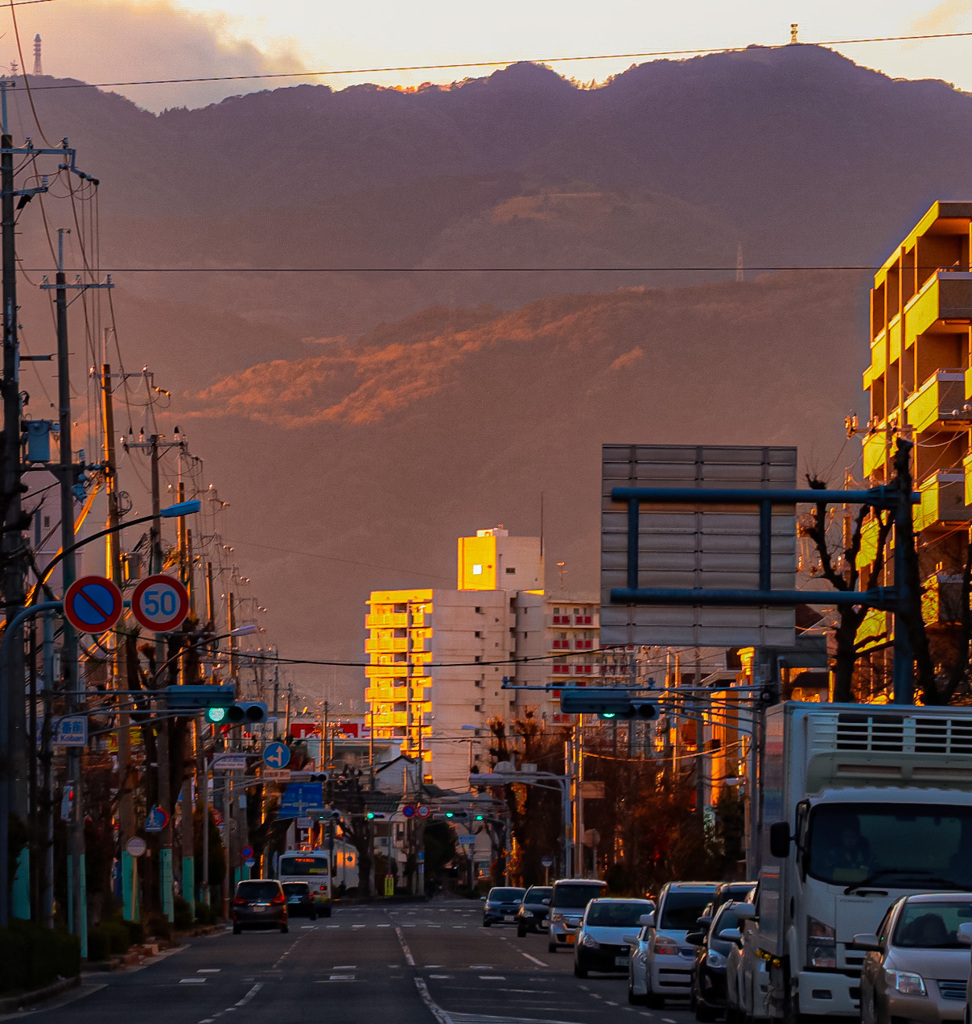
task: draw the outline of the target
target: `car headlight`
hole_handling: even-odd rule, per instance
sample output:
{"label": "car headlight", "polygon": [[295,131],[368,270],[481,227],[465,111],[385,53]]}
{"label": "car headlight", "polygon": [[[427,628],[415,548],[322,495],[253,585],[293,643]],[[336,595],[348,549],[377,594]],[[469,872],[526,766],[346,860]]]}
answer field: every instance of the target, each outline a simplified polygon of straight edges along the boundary
{"label": "car headlight", "polygon": [[821,968],[836,968],[836,931],[834,927],[808,916],[807,921],[807,963],[811,966]]}
{"label": "car headlight", "polygon": [[551,921],[556,923],[564,921],[564,914],[557,912],[550,915]]}
{"label": "car headlight", "polygon": [[726,965],[726,956],[714,949],[707,949],[705,956],[705,962],[709,967],[716,968],[724,968]]}
{"label": "car headlight", "polygon": [[891,970],[886,970],[886,976],[889,987],[899,993],[907,995],[919,995],[923,996],[927,994],[925,985],[921,976],[915,973]]}
{"label": "car headlight", "polygon": [[591,949],[595,949],[600,947],[600,943],[589,933],[583,933],[580,940],[580,944]]}

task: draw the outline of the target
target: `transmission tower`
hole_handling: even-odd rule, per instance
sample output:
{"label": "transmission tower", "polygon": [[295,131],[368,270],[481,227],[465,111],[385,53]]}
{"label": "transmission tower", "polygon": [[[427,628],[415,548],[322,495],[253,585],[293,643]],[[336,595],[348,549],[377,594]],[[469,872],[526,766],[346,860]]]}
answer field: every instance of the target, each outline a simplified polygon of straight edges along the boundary
{"label": "transmission tower", "polygon": [[34,54],[33,75],[38,76],[43,75],[42,66],[42,62],[41,51],[42,43],[40,34],[35,34],[34,45]]}

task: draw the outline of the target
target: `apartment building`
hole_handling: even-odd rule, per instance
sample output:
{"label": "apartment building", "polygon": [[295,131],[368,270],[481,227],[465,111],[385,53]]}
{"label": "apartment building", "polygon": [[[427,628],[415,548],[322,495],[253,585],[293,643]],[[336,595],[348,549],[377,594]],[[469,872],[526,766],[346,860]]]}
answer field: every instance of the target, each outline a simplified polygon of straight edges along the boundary
{"label": "apartment building", "polygon": [[[875,276],[871,296],[870,363],[862,379],[871,407],[863,448],[864,473],[874,485],[888,482],[893,474],[893,462],[898,436],[913,441],[913,479],[922,499],[913,516],[919,543],[926,623],[943,629],[958,621],[962,567],[969,538],[972,497],[972,372],[970,368],[970,325],[972,314],[972,264],[969,257],[972,234],[972,202],[936,202],[894,251]],[[874,637],[878,647],[891,636],[892,625],[889,613],[871,611],[861,634]],[[872,521],[865,536],[864,559],[872,557],[877,524]]]}
{"label": "apartment building", "polygon": [[[601,683],[617,677],[627,656],[603,658],[599,653],[599,602],[592,596],[545,596],[543,589],[543,558],[539,538],[513,537],[501,526],[457,539],[457,589],[422,589],[372,592],[366,622],[367,686],[365,695],[376,738],[400,742],[402,752],[422,760],[424,781],[448,789],[467,789],[469,771],[489,766],[489,720],[535,717],[551,727],[572,724],[559,710],[560,687]],[[504,688],[504,682],[529,689]]]}

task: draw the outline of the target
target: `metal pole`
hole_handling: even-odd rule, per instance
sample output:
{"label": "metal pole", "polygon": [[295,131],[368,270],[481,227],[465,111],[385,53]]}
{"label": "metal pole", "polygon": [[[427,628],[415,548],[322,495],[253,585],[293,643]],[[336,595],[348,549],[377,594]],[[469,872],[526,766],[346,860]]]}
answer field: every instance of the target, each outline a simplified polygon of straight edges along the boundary
{"label": "metal pole", "polygon": [[911,612],[910,603],[911,598],[908,577],[907,548],[913,544],[913,524],[911,506],[912,485],[910,463],[911,442],[899,438],[894,461],[899,500],[894,512],[895,521],[894,538],[894,586],[897,596],[894,609],[893,642],[893,703],[910,705],[914,703],[914,656],[909,629]]}

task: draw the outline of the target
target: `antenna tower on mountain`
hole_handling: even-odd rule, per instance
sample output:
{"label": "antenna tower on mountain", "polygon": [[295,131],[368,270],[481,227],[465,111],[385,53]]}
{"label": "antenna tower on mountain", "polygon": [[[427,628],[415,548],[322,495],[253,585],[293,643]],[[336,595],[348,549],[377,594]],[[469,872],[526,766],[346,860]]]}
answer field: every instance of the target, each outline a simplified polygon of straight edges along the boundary
{"label": "antenna tower on mountain", "polygon": [[41,52],[42,43],[40,34],[35,34],[34,45],[34,56],[33,75],[38,76],[43,75]]}
{"label": "antenna tower on mountain", "polygon": [[741,241],[737,247],[736,276],[736,282],[744,282],[744,274],[743,255]]}

